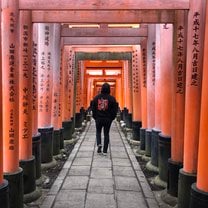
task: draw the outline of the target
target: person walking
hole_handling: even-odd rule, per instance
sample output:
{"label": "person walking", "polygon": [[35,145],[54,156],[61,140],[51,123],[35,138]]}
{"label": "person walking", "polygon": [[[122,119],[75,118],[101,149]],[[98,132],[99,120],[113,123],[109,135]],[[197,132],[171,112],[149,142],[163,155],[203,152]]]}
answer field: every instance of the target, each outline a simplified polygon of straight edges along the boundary
{"label": "person walking", "polygon": [[94,97],[94,98],[91,103],[92,115],[95,120],[96,124],[96,133],[97,149],[97,153],[102,153],[101,133],[103,127],[104,131],[104,140],[103,155],[107,155],[108,148],[109,142],[109,133],[112,121],[115,119],[118,109],[118,104],[113,96],[110,95],[110,86],[108,83],[104,83],[101,89],[101,93]]}

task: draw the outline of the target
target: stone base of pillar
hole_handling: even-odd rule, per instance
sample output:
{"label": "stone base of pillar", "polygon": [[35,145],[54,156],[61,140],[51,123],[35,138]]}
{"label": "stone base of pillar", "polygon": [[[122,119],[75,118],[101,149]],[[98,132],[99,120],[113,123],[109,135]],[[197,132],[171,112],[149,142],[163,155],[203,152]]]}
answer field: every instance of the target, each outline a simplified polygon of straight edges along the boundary
{"label": "stone base of pillar", "polygon": [[123,118],[123,114],[124,112],[122,111],[124,110],[120,111],[120,119],[123,120],[125,120]]}
{"label": "stone base of pillar", "polygon": [[150,171],[157,173],[159,173],[159,168],[158,167],[153,165],[150,160],[146,165],[146,168]]}
{"label": "stone base of pillar", "polygon": [[179,172],[178,193],[178,208],[184,208],[189,207],[190,203],[191,193],[191,185],[196,182],[196,174],[192,174],[184,172],[183,169],[180,169]]}
{"label": "stone base of pillar", "polygon": [[68,140],[72,139],[72,129],[73,125],[72,120],[68,120],[70,121],[64,121],[62,122],[63,132],[63,138],[64,140]]}
{"label": "stone base of pillar", "polygon": [[30,203],[35,201],[39,198],[41,197],[42,193],[41,189],[37,187],[36,188],[33,192],[32,192],[28,194],[24,194],[24,203]]}
{"label": "stone base of pillar", "polygon": [[153,181],[155,185],[160,186],[158,187],[166,188],[167,186],[167,182],[166,182],[162,180],[161,179],[158,174],[154,179]]}
{"label": "stone base of pillar", "polygon": [[194,183],[193,185],[192,183],[191,189],[191,193],[190,208],[207,208],[208,206],[208,192],[205,192],[200,190],[196,187],[196,183]]}
{"label": "stone base of pillar", "polygon": [[19,165],[20,163],[20,167],[23,169],[23,182],[24,190],[24,194],[27,194],[32,192],[36,189],[36,185],[35,180],[36,180],[35,173],[36,175],[35,170],[35,158],[33,155],[32,158],[27,160],[20,160]]}
{"label": "stone base of pillar", "polygon": [[39,128],[38,130],[41,134],[41,163],[48,163],[52,162],[53,158],[53,127],[42,127],[44,128]]}
{"label": "stone base of pillar", "polygon": [[90,122],[91,120],[91,116],[92,115],[88,114],[87,113],[86,120]]}
{"label": "stone base of pillar", "polygon": [[132,128],[132,114],[130,113],[127,114],[126,124],[127,128]]}
{"label": "stone base of pillar", "polygon": [[42,170],[46,170],[54,167],[57,165],[57,162],[54,158],[51,162],[47,163],[43,163],[41,164],[41,168]]}
{"label": "stone base of pillar", "polygon": [[151,137],[152,137],[151,140],[151,164],[156,167],[158,167],[158,146],[159,134],[161,131],[157,129],[154,129],[153,127]]}
{"label": "stone base of pillar", "polygon": [[0,184],[0,204],[2,208],[9,208],[9,187],[8,182],[7,180],[3,180],[3,182],[4,183]]}
{"label": "stone base of pillar", "polygon": [[9,207],[12,208],[22,208],[24,207],[23,202],[23,169],[21,168],[19,168],[17,172],[11,173],[6,173],[4,174],[4,178],[8,181],[9,185]]}
{"label": "stone base of pillar", "polygon": [[140,129],[142,125],[141,121],[133,121],[132,124],[132,139],[138,141],[140,141]]}
{"label": "stone base of pillar", "polygon": [[170,159],[168,161],[168,178],[167,193],[174,197],[177,197],[178,195],[178,186],[179,170],[183,167],[182,163],[176,162]]}
{"label": "stone base of pillar", "polygon": [[34,201],[38,199],[41,195],[40,191],[37,191],[36,188],[36,183],[35,162],[35,158],[34,155],[31,159],[27,160],[20,160],[20,166],[23,170],[23,178],[24,196],[24,203],[29,203]]}
{"label": "stone base of pillar", "polygon": [[127,108],[124,108],[123,113],[123,119],[125,123],[127,122],[128,110]]}
{"label": "stone base of pillar", "polygon": [[35,158],[35,162],[36,176],[36,180],[37,180],[41,178],[41,135],[42,134],[38,133],[36,135],[32,137],[32,154],[33,154]]}
{"label": "stone base of pillar", "polygon": [[145,136],[145,154],[146,156],[151,157],[151,140],[152,130],[150,129],[146,129]]}
{"label": "stone base of pillar", "polygon": [[60,135],[61,131],[59,128],[58,130],[54,130],[53,135],[53,154],[54,156],[60,154]]}
{"label": "stone base of pillar", "polygon": [[167,183],[168,179],[168,160],[171,156],[171,138],[168,136],[166,136],[161,133],[159,135],[159,143],[158,160],[159,174],[159,178],[163,181]]}
{"label": "stone base of pillar", "polygon": [[145,151],[145,135],[146,129],[144,128],[140,128],[140,150]]}
{"label": "stone base of pillar", "polygon": [[75,128],[81,128],[82,126],[82,114],[80,113],[76,113],[75,116]]}
{"label": "stone base of pillar", "polygon": [[64,149],[64,139],[63,134],[64,128],[60,128],[60,150]]}
{"label": "stone base of pillar", "polygon": [[72,136],[75,131],[75,118],[73,117],[71,117],[72,125]]}
{"label": "stone base of pillar", "polygon": [[163,202],[165,202],[165,204],[167,204],[171,206],[171,207],[175,207],[177,204],[177,197],[171,196],[172,195],[168,194],[167,189],[166,189],[162,191],[160,196]]}

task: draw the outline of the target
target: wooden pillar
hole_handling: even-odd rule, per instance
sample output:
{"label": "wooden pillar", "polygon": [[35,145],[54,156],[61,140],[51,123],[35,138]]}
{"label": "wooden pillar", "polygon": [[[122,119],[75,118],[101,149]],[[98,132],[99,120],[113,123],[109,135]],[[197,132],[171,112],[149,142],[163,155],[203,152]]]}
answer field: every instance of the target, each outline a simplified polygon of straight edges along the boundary
{"label": "wooden pillar", "polygon": [[208,157],[207,150],[208,144],[207,137],[207,133],[208,123],[207,119],[208,111],[208,93],[207,89],[208,75],[208,61],[206,57],[208,53],[208,4],[206,4],[206,15],[205,34],[204,49],[203,70],[202,84],[201,105],[200,119],[199,140],[198,158],[197,175],[197,182],[192,185],[191,198],[190,206],[191,208],[202,207],[206,207],[208,202],[208,181],[207,174],[208,176],[207,163],[207,155]]}
{"label": "wooden pillar", "polygon": [[161,185],[167,183],[168,173],[168,159],[170,158],[171,154],[171,128],[172,100],[172,87],[173,79],[172,75],[173,67],[173,52],[172,54],[173,48],[173,27],[170,23],[166,25],[160,25],[161,49],[160,57],[161,59],[160,65],[161,67],[161,132],[159,135],[159,153],[158,158],[159,174],[159,178],[161,181]]}
{"label": "wooden pillar", "polygon": [[20,11],[20,46],[19,54],[20,58],[19,65],[19,113],[20,111],[19,118],[19,146],[20,144],[19,159],[22,160],[27,160],[31,159],[32,155],[32,99],[32,69],[31,71],[32,65],[32,31],[31,12],[25,11]]}
{"label": "wooden pillar", "polygon": [[172,196],[177,197],[178,193],[178,185],[179,169],[182,168],[183,159],[184,135],[184,128],[185,106],[185,85],[186,59],[187,37],[187,12],[183,11],[175,11],[175,17],[176,21],[174,25],[174,38],[173,36],[174,46],[173,52],[174,58],[174,70],[172,74],[173,78],[172,105],[172,115],[171,140],[172,138],[171,147],[171,157],[168,162],[169,164],[169,175],[167,192]]}
{"label": "wooden pillar", "polygon": [[53,82],[52,101],[52,126],[54,127],[53,138],[53,155],[58,155],[60,152],[60,147],[61,131],[61,127],[59,124],[59,113],[60,93],[60,43],[61,25],[57,23],[55,24],[53,24],[53,30],[52,45],[53,43],[52,50],[52,58],[53,78],[54,76]]}
{"label": "wooden pillar", "polygon": [[[0,116],[0,184],[3,184],[3,127],[2,116]],[[2,45],[1,39],[2,33],[1,35],[2,30],[1,32],[1,26],[0,29],[0,86],[2,90],[2,46],[1,43]],[[3,110],[2,106],[3,108],[2,95],[2,91],[1,89],[0,92],[0,115],[2,115],[3,111],[1,110]],[[1,21],[1,15],[2,15],[0,11],[0,23]],[[1,7],[1,1],[0,3],[0,9]]]}
{"label": "wooden pillar", "polygon": [[132,54],[132,82],[133,100],[133,110],[132,121],[133,139],[136,140],[140,140],[140,136],[141,120],[141,95],[140,78],[139,74],[140,68],[141,54],[141,50],[140,46],[134,46],[134,50]]}
{"label": "wooden pillar", "polygon": [[158,24],[154,27],[156,27],[155,44],[155,90],[155,108],[154,112],[155,118],[154,127],[152,128],[151,137],[151,161],[147,164],[147,168],[156,172],[158,172],[158,146],[159,134],[161,131],[161,63],[160,65],[161,59],[161,49],[160,30],[160,24]]}
{"label": "wooden pillar", "polygon": [[38,123],[39,131],[41,134],[41,163],[51,163],[53,160],[53,127],[51,123],[52,107],[52,99],[53,79],[52,56],[52,46],[53,28],[53,24],[44,24],[40,23],[38,26],[38,104],[39,102],[38,109]]}
{"label": "wooden pillar", "polygon": [[63,135],[64,129],[62,125],[63,125],[63,121],[62,117],[63,111],[64,107],[63,109],[64,104],[63,102],[64,98],[65,94],[64,96],[63,85],[63,53],[64,49],[63,38],[60,38],[60,55],[59,60],[60,64],[59,69],[60,69],[59,72],[59,97],[58,114],[58,125],[61,130],[60,143],[60,149],[64,149],[64,137]]}
{"label": "wooden pillar", "polygon": [[81,86],[82,79],[81,75],[82,69],[82,61],[78,61],[77,66],[75,78],[76,77],[75,81],[76,83],[76,94],[75,98],[76,96],[75,105],[75,127],[77,128],[81,128],[82,126],[82,116],[81,112],[82,102],[82,94],[81,90],[82,91],[81,87],[82,85]]}
{"label": "wooden pillar", "polygon": [[124,121],[126,122],[126,126],[129,128],[132,128],[132,84],[131,79],[132,75],[131,74],[131,70],[129,61],[124,61],[124,79],[125,93],[124,100],[125,98],[124,113]]}
{"label": "wooden pillar", "polygon": [[39,24],[35,23],[33,25],[33,42],[32,61],[32,153],[35,157],[36,179],[40,179],[41,177],[41,141],[40,134],[38,131],[38,25]]}
{"label": "wooden pillar", "polygon": [[191,184],[196,181],[198,154],[199,132],[200,115],[201,97],[201,87],[202,71],[203,63],[204,33],[206,1],[196,1],[190,0],[190,8],[188,16],[187,49],[186,79],[185,109],[185,115],[184,138],[184,158],[183,169],[180,170],[179,179],[179,199],[178,204],[180,208],[185,206],[189,207],[190,197]]}
{"label": "wooden pillar", "polygon": [[142,127],[140,130],[140,148],[139,152],[143,153],[144,155],[145,145],[145,132],[147,128],[147,39],[144,39],[141,43],[141,69],[140,73],[141,81],[141,113],[142,123]]}
{"label": "wooden pillar", "polygon": [[202,71],[203,63],[203,49],[205,17],[206,1],[200,0],[190,0],[190,8],[188,16],[187,49],[186,77],[185,108],[185,115],[184,138],[184,158],[183,169],[180,170],[179,179],[178,207],[189,207],[190,199],[190,194],[191,184],[196,181],[198,149],[199,135],[200,112],[201,88]]}
{"label": "wooden pillar", "polygon": [[156,25],[149,25],[148,28],[148,32],[147,51],[147,113],[148,111],[147,118],[147,126],[148,130],[150,130],[154,127],[155,123],[155,80],[155,75],[156,57],[156,41],[155,37],[156,33]]}
{"label": "wooden pillar", "polygon": [[149,25],[148,26],[148,31],[147,50],[147,127],[145,135],[145,155],[149,157],[151,156],[151,142],[152,128],[154,127],[155,123],[155,79],[156,59],[156,25],[152,24],[151,24]]}
{"label": "wooden pillar", "polygon": [[2,91],[3,101],[2,105],[3,129],[3,170],[5,174],[5,178],[9,181],[9,191],[10,199],[12,203],[12,207],[17,207],[15,208],[23,207],[23,180],[22,170],[19,166],[19,113],[17,109],[19,109],[19,80],[18,73],[19,71],[18,66],[19,52],[18,54],[19,44],[19,22],[18,1],[12,0],[1,0],[2,6],[2,18],[1,22],[2,36]]}
{"label": "wooden pillar", "polygon": [[72,101],[73,95],[72,97],[73,89],[72,85],[73,81],[72,61],[73,52],[71,47],[69,46],[64,46],[63,52],[62,67],[62,71],[63,77],[62,75],[63,83],[62,93],[63,97],[63,105],[62,118],[63,122],[62,125],[64,129],[63,134],[64,139],[66,140],[70,140],[72,137],[72,125],[73,123],[71,119],[72,119]]}
{"label": "wooden pillar", "polygon": [[[31,11],[20,11],[20,29],[19,62],[19,145],[20,149],[19,153],[20,167],[22,167],[24,176],[23,180],[24,188],[24,194],[27,194],[27,199],[24,199],[24,202],[29,202],[33,201],[39,197],[34,197],[34,192],[36,189],[36,184],[35,182],[36,178],[35,173],[36,175],[35,168],[35,158],[32,154],[32,94],[32,86],[33,88],[32,79],[32,53],[32,15]],[[28,200],[28,194],[31,196]]]}
{"label": "wooden pillar", "polygon": [[[0,128],[0,201],[4,203],[5,204],[2,204],[3,207],[8,208],[9,206],[9,202],[8,185],[8,181],[3,179],[3,122],[2,118],[3,108],[2,90],[0,92]],[[0,28],[0,88],[2,89],[2,71],[3,73],[2,66],[2,41],[1,43],[2,37],[1,39],[2,34],[1,27]],[[2,7],[2,2],[0,2],[0,10]],[[0,23],[1,21],[1,17],[2,15],[0,11],[0,13]]]}

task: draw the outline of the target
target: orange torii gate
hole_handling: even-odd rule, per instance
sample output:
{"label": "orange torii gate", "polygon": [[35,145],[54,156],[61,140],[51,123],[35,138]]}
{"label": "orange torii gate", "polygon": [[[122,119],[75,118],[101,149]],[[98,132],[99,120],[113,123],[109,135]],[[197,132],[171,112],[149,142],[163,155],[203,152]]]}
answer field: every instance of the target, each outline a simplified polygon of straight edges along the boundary
{"label": "orange torii gate", "polygon": [[[57,0],[52,0],[50,4],[42,0],[39,1],[35,0],[19,0],[19,6],[12,1],[12,6],[15,10],[14,15],[18,14],[17,10],[20,9],[33,10],[33,22],[43,22],[52,21],[69,22],[73,19],[77,19],[73,22],[84,22],[89,18],[91,22],[97,21],[104,22],[117,21],[125,23],[129,21],[138,21],[142,23],[174,23],[175,14],[175,10],[188,10],[190,1],[191,9],[199,5],[203,5],[203,9],[207,6],[205,1],[188,0],[166,1],[158,0],[153,2],[141,0],[137,1],[129,1],[121,0],[118,5],[115,1],[109,1],[105,6],[94,0],[88,0],[83,3],[83,1],[72,1],[62,0],[61,3]],[[190,165],[188,160],[194,156],[194,158],[198,149],[197,146],[191,145],[187,142],[185,142],[184,162],[185,164],[184,170],[188,173],[196,172],[196,165]],[[196,14],[195,21],[189,20],[189,24],[192,28],[193,23],[202,25],[203,20],[199,21],[202,16],[203,13],[199,12],[199,19]],[[3,8],[2,13],[3,18],[2,21],[4,26],[9,21],[5,19],[4,13],[6,13],[4,9],[4,4],[6,0],[1,1]],[[6,43],[4,40],[5,33],[9,34],[2,26],[2,46],[3,50]],[[171,152],[171,158],[174,160],[181,160],[181,158],[177,152]],[[197,183],[197,187],[206,191],[206,184],[201,181]],[[195,64],[197,61],[198,54],[190,54],[192,50],[188,50],[188,55],[189,59],[194,55]],[[191,110],[188,108],[188,104],[186,104],[186,121],[190,121],[188,115]],[[182,141],[171,139],[175,146],[182,145]],[[5,114],[4,109],[10,106],[5,106],[2,113],[4,124],[7,117]],[[18,168],[17,158],[12,164],[14,169]],[[191,125],[187,124],[185,126],[185,135],[187,135],[186,131],[191,128],[192,129]],[[198,43],[198,33],[194,33],[195,36],[194,43]],[[118,9],[122,9],[123,17],[117,15],[119,14]],[[19,150],[17,143],[18,137],[16,137],[15,150]],[[196,109],[199,121],[199,105],[198,104]],[[193,89],[190,93],[188,91],[187,99],[193,93],[194,95]],[[112,20],[108,20],[109,12],[112,14]],[[115,40],[110,39],[109,43],[116,43]],[[136,12],[132,15],[129,10],[135,10]],[[72,42],[71,39],[71,44],[78,43],[77,39]],[[3,64],[3,68],[9,68],[4,66],[4,57],[2,57]],[[148,10],[147,14],[143,13],[143,9]],[[18,155],[13,153],[9,156],[14,157]],[[5,73],[3,70],[3,81],[6,81],[4,78]],[[199,152],[200,158],[205,155]],[[77,15],[82,16],[83,19],[79,19]],[[4,145],[4,151],[9,147]],[[4,154],[7,159],[10,154]],[[200,43],[204,42],[200,36]],[[192,75],[194,74],[189,72],[189,76]],[[65,11],[58,11],[63,9],[64,7]],[[72,12],[66,11],[68,8]],[[3,93],[8,91],[8,89],[3,91]],[[80,15],[84,13],[86,12],[86,15]],[[196,94],[200,92],[199,88]],[[3,135],[6,132],[4,128]],[[194,14],[198,13],[197,9]],[[80,11],[82,10],[89,10],[89,11]],[[4,136],[3,137],[5,141],[7,141]],[[197,143],[197,141],[193,139],[194,142]],[[195,159],[195,163],[197,163],[197,159]],[[3,172],[6,172],[5,167]],[[43,11],[52,9],[50,11]],[[18,41],[16,39],[15,45]],[[177,144],[173,142],[180,142]],[[182,187],[188,187],[183,185],[182,185]],[[178,194],[183,197],[181,193]],[[13,38],[17,38],[14,35]],[[191,41],[187,43],[191,44]],[[3,102],[3,107],[4,106],[4,99]],[[9,160],[11,163],[13,160]],[[203,168],[199,170],[203,171]],[[72,10],[77,10],[76,12]]]}

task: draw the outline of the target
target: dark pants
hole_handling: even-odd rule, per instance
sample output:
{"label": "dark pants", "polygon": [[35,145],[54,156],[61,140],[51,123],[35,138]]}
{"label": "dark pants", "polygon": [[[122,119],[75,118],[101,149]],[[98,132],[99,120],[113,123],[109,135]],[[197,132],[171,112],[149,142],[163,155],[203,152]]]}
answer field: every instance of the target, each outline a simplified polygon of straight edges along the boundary
{"label": "dark pants", "polygon": [[109,134],[110,128],[112,121],[109,119],[97,119],[96,122],[96,132],[97,146],[100,146],[101,144],[101,132],[103,127],[104,129],[104,145],[103,152],[106,153],[107,153],[108,146],[109,142]]}

